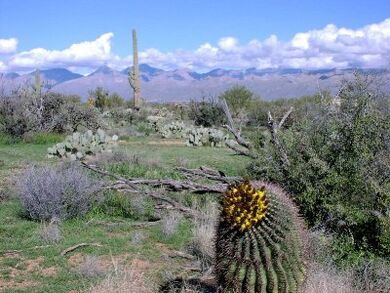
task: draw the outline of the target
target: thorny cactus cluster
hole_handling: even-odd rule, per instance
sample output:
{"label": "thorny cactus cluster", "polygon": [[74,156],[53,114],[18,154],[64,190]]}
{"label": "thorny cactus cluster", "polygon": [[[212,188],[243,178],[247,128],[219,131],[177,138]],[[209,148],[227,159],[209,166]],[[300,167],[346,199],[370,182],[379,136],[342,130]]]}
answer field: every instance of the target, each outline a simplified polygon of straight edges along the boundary
{"label": "thorny cactus cluster", "polygon": [[242,293],[279,292],[298,292],[304,278],[304,264],[303,259],[304,247],[302,237],[303,227],[295,207],[288,197],[280,190],[276,188],[267,189],[263,186],[257,190],[248,180],[240,184],[231,186],[225,194],[222,203],[222,208],[219,225],[217,230],[216,249],[216,273],[220,292]]}
{"label": "thorny cactus cluster", "polygon": [[108,136],[102,129],[98,129],[95,135],[90,129],[84,133],[75,132],[71,135],[67,136],[63,142],[57,144],[52,147],[48,148],[48,158],[56,157],[65,158],[72,160],[78,160],[82,159],[87,155],[93,155],[105,151],[109,151],[112,144],[118,140],[118,136]]}

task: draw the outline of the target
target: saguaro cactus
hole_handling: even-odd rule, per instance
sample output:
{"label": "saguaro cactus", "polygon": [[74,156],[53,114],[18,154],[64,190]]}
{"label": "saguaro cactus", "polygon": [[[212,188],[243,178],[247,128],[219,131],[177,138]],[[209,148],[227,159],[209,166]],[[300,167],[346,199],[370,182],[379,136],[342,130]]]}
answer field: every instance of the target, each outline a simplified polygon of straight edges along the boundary
{"label": "saguaro cactus", "polygon": [[262,186],[257,190],[248,180],[238,185],[231,186],[225,194],[223,199],[219,225],[217,230],[216,249],[216,273],[220,292],[242,293],[297,292],[304,279],[304,269],[303,255],[304,251],[303,236],[304,231],[303,225],[293,204],[283,191],[275,187],[269,188]]}
{"label": "saguaro cactus", "polygon": [[134,29],[132,30],[133,46],[133,69],[129,71],[128,78],[131,88],[132,86],[133,92],[133,96],[134,108],[139,108],[141,105],[142,100],[141,97],[141,90],[139,76],[138,52],[138,47],[136,30]]}

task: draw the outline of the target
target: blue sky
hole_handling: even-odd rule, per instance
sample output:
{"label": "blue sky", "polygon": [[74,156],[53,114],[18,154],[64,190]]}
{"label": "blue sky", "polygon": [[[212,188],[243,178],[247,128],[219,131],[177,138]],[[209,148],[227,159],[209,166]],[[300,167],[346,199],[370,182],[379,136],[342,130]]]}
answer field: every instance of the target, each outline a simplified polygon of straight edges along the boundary
{"label": "blue sky", "polygon": [[[218,67],[304,67],[387,66],[390,56],[385,52],[389,47],[390,35],[386,19],[390,18],[390,0],[364,1],[264,0],[219,1],[215,0],[160,0],[112,0],[108,1],[78,0],[55,1],[43,0],[0,0],[0,71],[27,70],[37,67],[48,67],[63,66],[78,71],[88,70],[100,64],[106,64],[116,67],[125,67],[131,63],[131,28],[137,28],[141,60],[163,68],[184,67],[202,70]],[[309,33],[304,44],[292,40],[300,33]],[[333,49],[324,41],[332,35],[341,36],[342,41],[333,40]],[[78,43],[91,42],[88,46],[81,47],[63,52]],[[374,25],[380,25],[381,36],[373,35],[376,29]],[[364,43],[367,48],[367,55],[364,48],[356,49],[357,45],[362,47]],[[349,53],[346,46],[352,48],[354,56]],[[354,38],[354,42],[346,41],[345,37]],[[84,50],[95,52],[89,56]],[[371,43],[377,50],[370,50]],[[287,57],[294,60],[283,61]],[[44,51],[34,50],[41,47]],[[343,27],[350,31],[342,31]],[[337,52],[329,55],[332,50]]]}

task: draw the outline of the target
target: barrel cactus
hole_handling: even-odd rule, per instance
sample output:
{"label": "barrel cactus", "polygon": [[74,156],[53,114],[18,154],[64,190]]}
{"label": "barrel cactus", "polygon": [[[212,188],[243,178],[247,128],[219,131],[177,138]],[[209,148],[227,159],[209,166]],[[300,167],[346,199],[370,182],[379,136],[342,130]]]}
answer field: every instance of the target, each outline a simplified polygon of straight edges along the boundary
{"label": "barrel cactus", "polygon": [[216,274],[220,292],[242,293],[297,292],[304,281],[304,253],[305,249],[304,238],[304,226],[293,203],[283,191],[271,185],[263,185],[256,182],[252,185],[248,180],[240,184],[230,186],[223,198],[219,224],[217,229],[216,246]]}

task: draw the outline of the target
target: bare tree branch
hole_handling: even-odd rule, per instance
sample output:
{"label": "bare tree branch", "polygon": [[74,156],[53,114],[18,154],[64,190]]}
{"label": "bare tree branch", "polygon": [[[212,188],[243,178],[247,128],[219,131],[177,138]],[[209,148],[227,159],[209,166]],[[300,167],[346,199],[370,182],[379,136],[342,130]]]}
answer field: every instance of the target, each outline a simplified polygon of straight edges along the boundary
{"label": "bare tree branch", "polygon": [[272,139],[271,140],[274,145],[279,153],[280,155],[283,166],[285,167],[289,165],[289,161],[286,153],[281,143],[280,142],[278,134],[279,124],[276,123],[272,116],[270,110],[268,113],[268,127],[271,134]]}
{"label": "bare tree branch", "polygon": [[226,177],[222,172],[215,170],[203,166],[197,169],[189,169],[182,167],[178,167],[175,169],[181,172],[181,173],[187,177],[202,177],[206,178],[210,180],[222,182],[229,184],[240,181],[241,178],[237,177]]}
{"label": "bare tree branch", "polygon": [[248,150],[243,149],[239,147],[233,143],[226,141],[225,144],[226,146],[234,151],[239,155],[247,156],[248,157],[253,158],[257,158],[257,155],[255,153],[251,152]]}
{"label": "bare tree branch", "polygon": [[189,181],[182,181],[167,179],[127,179],[107,171],[101,170],[94,166],[89,165],[83,162],[82,166],[100,174],[104,176],[109,176],[118,180],[112,185],[108,186],[108,187],[122,192],[141,193],[151,197],[155,200],[164,203],[157,206],[160,209],[177,210],[183,213],[186,217],[193,218],[202,218],[202,214],[195,210],[185,206],[169,197],[163,195],[153,190],[142,188],[142,186],[161,187],[169,188],[174,191],[180,191],[185,190],[197,193],[223,193],[229,184],[223,183],[212,185],[205,185],[196,183]]}
{"label": "bare tree branch", "polygon": [[278,128],[280,129],[288,118],[292,112],[293,111],[293,107],[289,107],[291,108],[285,113],[283,117],[279,123]]}

